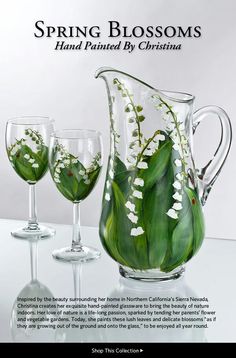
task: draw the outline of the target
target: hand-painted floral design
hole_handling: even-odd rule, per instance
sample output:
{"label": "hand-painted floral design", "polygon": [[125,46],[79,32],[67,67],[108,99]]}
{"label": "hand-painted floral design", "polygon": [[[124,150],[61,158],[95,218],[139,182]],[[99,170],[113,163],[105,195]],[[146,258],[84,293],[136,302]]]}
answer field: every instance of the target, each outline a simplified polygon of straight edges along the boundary
{"label": "hand-painted floral design", "polygon": [[90,164],[87,168],[81,163],[79,159],[68,152],[61,144],[57,144],[53,153],[54,159],[53,161],[54,165],[51,169],[52,176],[55,183],[60,192],[69,200],[73,202],[79,202],[88,196],[88,195],[92,190],[97,180],[100,173],[101,167],[101,153],[97,153],[97,154],[92,160]]}
{"label": "hand-painted floral design", "polygon": [[34,184],[42,178],[46,172],[48,168],[48,147],[44,143],[43,139],[40,133],[30,128],[25,130],[25,137],[15,141],[11,146],[7,148],[7,153],[12,166],[20,177],[29,183]]}
{"label": "hand-painted floral design", "polygon": [[103,208],[100,223],[100,234],[104,247],[113,258],[121,264],[134,269],[144,270],[158,267],[161,271],[168,272],[188,261],[200,247],[204,236],[204,224],[201,206],[196,187],[191,184],[195,180],[188,171],[188,163],[190,152],[184,124],[180,121],[174,108],[158,94],[150,98],[155,108],[162,117],[162,129],[157,129],[149,138],[145,137],[142,131],[142,125],[146,118],[145,106],[135,102],[134,96],[128,89],[125,83],[115,78],[113,81],[114,89],[122,101],[127,131],[125,158],[119,154],[119,142],[122,138],[115,124],[115,116],[118,114],[110,113],[112,122],[111,128],[112,150],[109,162],[103,200]]}
{"label": "hand-painted floral design", "polygon": [[171,106],[159,96],[153,96],[155,101],[158,101],[159,103],[155,105],[156,109],[161,111],[163,116],[162,117],[166,124],[166,131],[173,144],[172,145],[173,150],[176,151],[179,157],[173,160],[173,164],[175,165],[176,169],[175,182],[174,180],[173,186],[175,189],[175,193],[172,198],[178,197],[169,210],[168,209],[167,215],[174,219],[178,219],[179,215],[179,211],[183,208],[178,202],[182,201],[184,187],[187,177],[186,169],[187,159],[190,153],[188,145],[188,141],[185,134],[185,128],[184,123],[178,120],[177,114],[174,111],[173,107]]}

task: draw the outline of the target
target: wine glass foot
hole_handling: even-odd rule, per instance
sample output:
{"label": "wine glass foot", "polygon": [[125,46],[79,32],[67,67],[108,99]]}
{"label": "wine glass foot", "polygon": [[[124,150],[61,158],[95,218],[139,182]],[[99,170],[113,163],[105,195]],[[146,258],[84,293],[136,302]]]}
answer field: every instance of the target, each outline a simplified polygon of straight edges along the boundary
{"label": "wine glass foot", "polygon": [[90,247],[86,246],[82,246],[81,250],[77,250],[77,251],[71,249],[73,248],[69,247],[68,247],[56,250],[52,253],[54,259],[65,262],[83,263],[92,261],[99,258],[101,254],[97,249]]}
{"label": "wine glass foot", "polygon": [[41,225],[40,225],[35,229],[31,229],[28,227],[20,228],[15,230],[11,232],[11,235],[16,238],[25,239],[27,240],[28,239],[36,238],[37,236],[37,239],[46,239],[51,237],[55,235],[56,232],[54,228]]}

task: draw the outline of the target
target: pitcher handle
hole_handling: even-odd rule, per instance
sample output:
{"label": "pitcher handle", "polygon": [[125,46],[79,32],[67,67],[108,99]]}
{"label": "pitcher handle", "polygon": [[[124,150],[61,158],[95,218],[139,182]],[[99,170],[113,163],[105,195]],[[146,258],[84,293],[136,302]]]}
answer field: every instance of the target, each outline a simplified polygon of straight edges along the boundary
{"label": "pitcher handle", "polygon": [[232,138],[232,129],[230,120],[228,116],[225,111],[221,108],[216,106],[206,106],[196,111],[193,116],[193,135],[200,122],[210,114],[216,115],[220,121],[221,127],[221,136],[219,144],[216,150],[212,159],[201,169],[197,169],[197,173],[199,181],[199,193],[201,197],[201,201],[202,205],[204,205],[211,189],[220,172],[223,165],[228,155],[231,146]]}

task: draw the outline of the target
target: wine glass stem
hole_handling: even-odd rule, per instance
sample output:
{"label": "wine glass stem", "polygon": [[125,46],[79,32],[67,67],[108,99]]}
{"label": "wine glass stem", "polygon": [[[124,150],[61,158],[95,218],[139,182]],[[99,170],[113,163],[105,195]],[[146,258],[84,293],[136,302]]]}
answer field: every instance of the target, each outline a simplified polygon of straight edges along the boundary
{"label": "wine glass stem", "polygon": [[73,206],[73,228],[72,247],[72,251],[77,251],[77,252],[82,250],[81,240],[80,229],[80,204],[78,203],[74,203]]}
{"label": "wine glass stem", "polygon": [[28,223],[29,229],[34,230],[38,228],[37,216],[36,207],[36,199],[35,184],[30,184],[29,187],[29,218]]}

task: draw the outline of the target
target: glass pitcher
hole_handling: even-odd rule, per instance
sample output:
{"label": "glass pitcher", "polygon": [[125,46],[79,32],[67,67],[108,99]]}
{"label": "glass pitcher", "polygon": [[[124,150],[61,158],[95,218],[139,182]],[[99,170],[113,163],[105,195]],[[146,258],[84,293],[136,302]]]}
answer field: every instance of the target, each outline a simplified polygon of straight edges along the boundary
{"label": "glass pitcher", "polygon": [[[105,184],[99,230],[102,243],[107,252],[119,265],[120,274],[125,277],[149,281],[174,279],[183,275],[185,263],[195,255],[201,246],[204,236],[205,229],[202,208],[229,152],[232,135],[230,120],[224,110],[215,106],[208,106],[200,109],[193,114],[194,96],[185,93],[157,90],[146,83],[126,73],[110,68],[100,68],[96,74],[96,78],[104,78],[106,85],[109,103],[110,123],[110,153]],[[200,122],[211,113],[221,121],[221,140],[212,160],[203,169],[196,169],[193,160],[193,135]]]}

